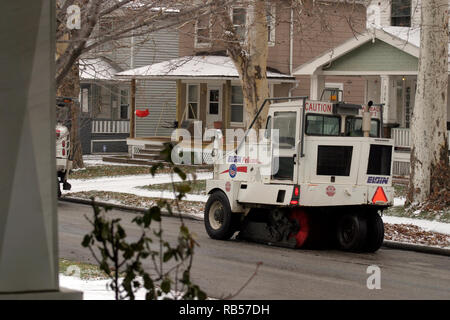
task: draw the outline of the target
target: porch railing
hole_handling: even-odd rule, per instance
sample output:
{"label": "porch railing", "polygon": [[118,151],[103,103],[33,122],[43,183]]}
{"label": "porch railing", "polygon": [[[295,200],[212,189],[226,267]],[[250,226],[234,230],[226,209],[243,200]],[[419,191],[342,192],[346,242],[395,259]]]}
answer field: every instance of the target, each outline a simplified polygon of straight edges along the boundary
{"label": "porch railing", "polygon": [[106,134],[129,133],[130,128],[129,121],[130,120],[93,120],[92,123],[92,133],[99,134]]}
{"label": "porch railing", "polygon": [[[391,135],[394,140],[394,143],[395,147],[406,148],[410,148],[411,146],[411,140],[410,129],[406,128],[393,128],[391,132],[392,133]],[[450,131],[448,131],[448,136],[449,146],[450,148]]]}

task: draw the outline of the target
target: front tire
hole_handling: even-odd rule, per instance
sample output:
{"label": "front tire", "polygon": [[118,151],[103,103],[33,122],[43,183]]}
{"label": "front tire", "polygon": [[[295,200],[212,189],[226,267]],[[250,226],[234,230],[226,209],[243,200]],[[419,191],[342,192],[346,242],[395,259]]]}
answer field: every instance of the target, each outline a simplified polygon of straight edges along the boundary
{"label": "front tire", "polygon": [[227,197],[224,193],[220,191],[216,191],[210,195],[207,202],[205,207],[204,218],[205,227],[208,234],[212,239],[223,240],[227,240],[231,238],[236,231],[235,226],[235,217],[231,210],[229,202]]}
{"label": "front tire", "polygon": [[366,242],[367,232],[367,221],[365,217],[361,215],[355,214],[345,214],[339,219],[337,226],[337,238],[340,248],[347,251],[360,252],[363,248]]}

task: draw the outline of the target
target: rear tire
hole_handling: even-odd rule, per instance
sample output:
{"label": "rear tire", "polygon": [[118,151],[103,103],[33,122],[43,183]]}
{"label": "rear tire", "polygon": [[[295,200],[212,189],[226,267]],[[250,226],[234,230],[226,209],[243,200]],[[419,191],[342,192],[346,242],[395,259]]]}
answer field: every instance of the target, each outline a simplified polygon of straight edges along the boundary
{"label": "rear tire", "polygon": [[384,237],[384,224],[380,215],[376,212],[371,212],[367,218],[367,237],[365,246],[363,251],[370,252],[375,252],[380,248],[383,243]]}
{"label": "rear tire", "polygon": [[347,251],[360,252],[363,248],[366,242],[367,234],[367,221],[364,216],[352,213],[354,214],[346,214],[342,216],[339,220],[337,224],[337,237],[338,243],[340,248]]}
{"label": "rear tire", "polygon": [[223,240],[227,240],[232,237],[236,230],[236,214],[232,213],[227,196],[221,191],[217,191],[212,193],[208,199],[205,207],[204,218],[205,227],[208,234],[212,239]]}

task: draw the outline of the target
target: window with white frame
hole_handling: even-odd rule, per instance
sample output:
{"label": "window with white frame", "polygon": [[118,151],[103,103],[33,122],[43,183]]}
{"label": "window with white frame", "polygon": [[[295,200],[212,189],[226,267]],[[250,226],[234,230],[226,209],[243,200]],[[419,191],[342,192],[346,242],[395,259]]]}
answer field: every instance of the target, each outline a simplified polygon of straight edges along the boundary
{"label": "window with white frame", "polygon": [[325,83],[325,89],[321,100],[326,101],[343,101],[343,90],[344,86],[343,83]]}
{"label": "window with white frame", "polygon": [[128,89],[121,89],[120,92],[120,103],[119,118],[122,120],[128,120],[129,118],[129,96]]}
{"label": "window with white frame", "polygon": [[200,17],[199,18],[196,22],[195,31],[195,47],[198,48],[203,48],[211,46],[211,16],[209,15],[205,15]]}
{"label": "window with white frame", "polygon": [[[246,31],[248,26],[247,23],[247,9],[243,7],[233,7],[232,9],[231,16],[234,29],[237,37],[240,41],[244,41],[246,35]],[[268,33],[268,42],[269,46],[275,45],[275,34],[276,16],[275,18],[276,10],[276,6],[267,1],[266,10],[267,23]]]}
{"label": "window with white frame", "polygon": [[230,122],[233,124],[242,124],[244,121],[244,111],[243,96],[242,87],[240,86],[232,86],[231,89],[231,113]]}
{"label": "window with white frame", "polygon": [[187,87],[187,109],[188,107],[187,114],[187,118],[190,119],[198,119],[199,96],[199,85],[197,84],[188,84]]}
{"label": "window with white frame", "polygon": [[411,0],[392,0],[391,7],[391,26],[395,26],[410,27],[411,25]]}
{"label": "window with white frame", "polygon": [[267,17],[268,37],[268,45],[270,46],[274,46],[275,44],[275,36],[276,10],[276,6],[269,3],[267,5]]}
{"label": "window with white frame", "polygon": [[245,8],[241,7],[235,7],[233,8],[232,9],[232,20],[233,26],[237,37],[241,42],[245,39],[247,20],[247,12]]}
{"label": "window with white frame", "polygon": [[83,113],[89,113],[90,109],[89,108],[89,91],[90,85],[86,85],[82,84],[81,87],[80,98],[81,105],[81,109]]}

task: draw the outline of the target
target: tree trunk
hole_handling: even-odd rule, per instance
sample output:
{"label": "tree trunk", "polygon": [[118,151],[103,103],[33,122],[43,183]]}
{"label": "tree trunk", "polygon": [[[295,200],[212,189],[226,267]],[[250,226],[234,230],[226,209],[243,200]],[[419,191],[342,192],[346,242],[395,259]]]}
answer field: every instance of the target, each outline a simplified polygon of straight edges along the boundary
{"label": "tree trunk", "polygon": [[[79,110],[80,106],[78,102],[73,102],[67,107],[70,108],[70,154],[73,161],[73,168],[82,168],[84,167],[81,144],[79,134]],[[78,64],[74,64],[67,75],[63,80],[60,87],[57,90],[57,95],[66,97],[77,98],[79,95],[80,90],[79,81],[79,71]]]}
{"label": "tree trunk", "polygon": [[414,205],[424,204],[429,198],[431,190],[442,189],[442,183],[446,189],[450,182],[440,179],[434,179],[441,175],[443,170],[448,171],[448,147],[446,126],[447,114],[448,61],[448,0],[422,0],[420,51],[415,105],[411,121],[411,137],[412,141],[411,160],[411,170],[408,197],[408,203]]}
{"label": "tree trunk", "polygon": [[[246,116],[246,126],[247,129],[265,98],[269,98],[269,91],[266,73],[268,50],[268,33],[266,11],[266,0],[255,0],[250,15],[250,26],[248,38],[248,45],[250,54],[246,68],[242,68],[242,81],[244,101]],[[255,123],[253,128],[256,130],[262,128],[267,116],[268,105]]]}
{"label": "tree trunk", "polygon": [[[246,38],[240,42],[238,38],[232,31],[234,30],[232,23],[228,15],[228,9],[222,16],[226,33],[226,44],[229,54],[233,61],[241,79],[244,101],[244,119],[247,129],[264,100],[269,97],[269,91],[266,73],[268,50],[268,37],[266,0],[251,0],[248,9],[248,30]],[[268,105],[254,124],[253,129],[260,129],[266,120],[268,107]]]}

